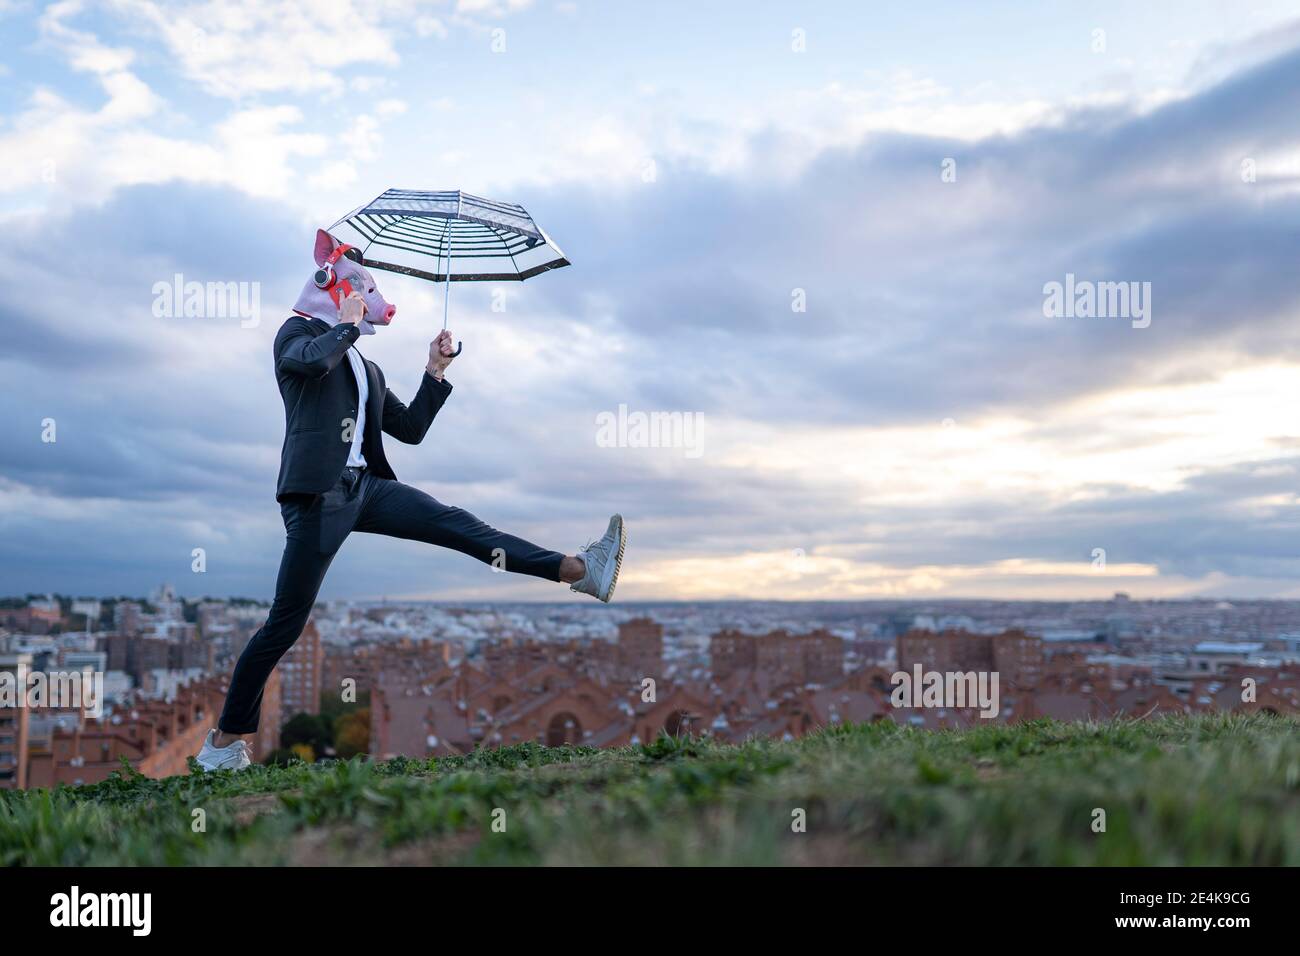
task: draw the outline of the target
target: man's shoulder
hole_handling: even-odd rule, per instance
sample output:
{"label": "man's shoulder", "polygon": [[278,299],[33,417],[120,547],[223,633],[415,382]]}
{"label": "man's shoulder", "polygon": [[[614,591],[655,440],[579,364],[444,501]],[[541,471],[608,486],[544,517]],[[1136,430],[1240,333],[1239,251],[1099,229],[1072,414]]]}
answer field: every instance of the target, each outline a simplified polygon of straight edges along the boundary
{"label": "man's shoulder", "polygon": [[303,327],[312,328],[316,328],[326,325],[322,320],[298,314],[292,314],[281,324],[281,331],[293,328],[299,328]]}
{"label": "man's shoulder", "polygon": [[288,317],[281,325],[276,335],[276,341],[277,345],[291,335],[304,333],[317,334],[323,329],[328,327],[320,320],[295,314]]}

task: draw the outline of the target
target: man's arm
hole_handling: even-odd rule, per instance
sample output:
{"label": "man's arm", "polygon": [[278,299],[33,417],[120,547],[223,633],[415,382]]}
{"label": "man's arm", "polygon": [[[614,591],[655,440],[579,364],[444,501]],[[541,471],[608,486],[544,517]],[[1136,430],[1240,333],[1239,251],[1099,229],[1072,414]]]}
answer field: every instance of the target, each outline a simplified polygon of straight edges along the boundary
{"label": "man's arm", "polygon": [[402,442],[412,444],[421,442],[436,415],[452,390],[452,386],[443,379],[443,373],[452,360],[451,334],[444,330],[430,345],[429,358],[420,387],[410,405],[405,405],[385,386],[382,430]]}
{"label": "man's arm", "polygon": [[356,323],[340,323],[322,333],[317,333],[306,319],[295,318],[287,321],[277,335],[274,347],[277,371],[316,379],[324,376],[339,364],[347,349],[361,335]]}
{"label": "man's arm", "polygon": [[452,390],[450,383],[434,377],[426,371],[415,396],[409,406],[400,401],[390,389],[385,388],[382,430],[398,440],[408,444],[419,444],[425,436],[434,418]]}

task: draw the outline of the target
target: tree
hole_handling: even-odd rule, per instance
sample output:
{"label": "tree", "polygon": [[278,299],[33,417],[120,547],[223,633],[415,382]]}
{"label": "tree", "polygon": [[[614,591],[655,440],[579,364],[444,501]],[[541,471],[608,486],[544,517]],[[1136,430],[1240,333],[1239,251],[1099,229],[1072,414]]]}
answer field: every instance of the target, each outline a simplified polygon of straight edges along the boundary
{"label": "tree", "polygon": [[299,745],[306,745],[316,755],[322,754],[333,746],[333,729],[329,721],[319,716],[300,712],[283,725],[281,736],[281,747],[296,750]]}
{"label": "tree", "polygon": [[368,708],[362,708],[339,716],[334,723],[334,746],[339,759],[348,759],[356,755],[369,752],[370,739],[370,712]]}

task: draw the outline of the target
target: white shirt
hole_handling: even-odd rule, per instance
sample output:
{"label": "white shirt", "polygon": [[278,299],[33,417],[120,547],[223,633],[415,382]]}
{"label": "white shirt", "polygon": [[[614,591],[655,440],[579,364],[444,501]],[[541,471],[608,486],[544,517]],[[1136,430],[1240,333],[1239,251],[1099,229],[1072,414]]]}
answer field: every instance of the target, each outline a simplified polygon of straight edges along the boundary
{"label": "white shirt", "polygon": [[357,384],[358,394],[357,411],[350,452],[347,461],[347,467],[366,467],[366,461],[362,453],[363,436],[366,417],[365,409],[368,396],[368,383],[364,361],[354,348],[349,347],[346,352]]}

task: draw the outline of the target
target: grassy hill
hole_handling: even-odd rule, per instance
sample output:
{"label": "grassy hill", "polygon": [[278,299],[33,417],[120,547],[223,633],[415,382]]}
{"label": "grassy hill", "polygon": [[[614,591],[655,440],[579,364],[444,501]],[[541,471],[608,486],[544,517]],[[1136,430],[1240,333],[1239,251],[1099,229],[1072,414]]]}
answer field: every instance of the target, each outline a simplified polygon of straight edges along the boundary
{"label": "grassy hill", "polygon": [[[931,733],[885,723],[837,727],[791,742],[757,741],[738,746],[662,738],[651,745],[613,750],[523,745],[458,758],[309,764],[153,780],[126,771],[99,785],[69,789],[0,793],[0,862],[7,864],[292,864],[351,863],[590,864],[1300,864],[1300,720],[1224,715],[1103,723],[1038,722]],[[1106,832],[1093,832],[1094,808],[1106,811]],[[806,814],[806,833],[791,832],[797,809]]]}

